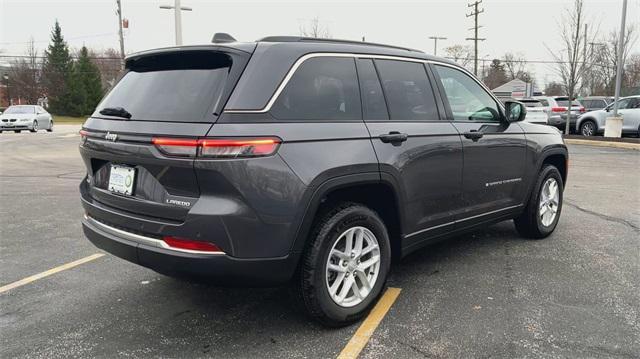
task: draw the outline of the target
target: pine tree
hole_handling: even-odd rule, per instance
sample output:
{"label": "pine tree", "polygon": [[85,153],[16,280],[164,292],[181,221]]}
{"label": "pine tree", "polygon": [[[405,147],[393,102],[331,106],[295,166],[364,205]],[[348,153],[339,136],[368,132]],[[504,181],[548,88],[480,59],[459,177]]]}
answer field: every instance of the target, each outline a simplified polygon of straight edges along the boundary
{"label": "pine tree", "polygon": [[77,62],[73,67],[67,81],[66,96],[66,103],[65,114],[77,117],[87,114],[87,93],[82,76]]}
{"label": "pine tree", "polygon": [[79,80],[86,94],[83,106],[83,115],[91,114],[103,96],[103,91],[100,72],[97,66],[90,60],[87,48],[83,46],[80,52],[79,57],[74,67],[74,70],[77,74]]}
{"label": "pine tree", "polygon": [[62,35],[60,25],[56,19],[51,35],[51,42],[45,52],[45,59],[42,74],[42,78],[43,86],[49,100],[50,113],[66,115],[69,107],[69,99],[67,85],[72,69],[72,62],[68,47]]}

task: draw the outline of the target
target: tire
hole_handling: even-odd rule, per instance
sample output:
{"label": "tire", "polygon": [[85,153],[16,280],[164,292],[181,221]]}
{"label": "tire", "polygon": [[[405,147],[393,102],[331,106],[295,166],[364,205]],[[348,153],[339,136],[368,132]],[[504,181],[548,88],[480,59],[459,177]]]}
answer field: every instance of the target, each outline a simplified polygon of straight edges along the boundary
{"label": "tire", "polygon": [[596,136],[597,134],[597,126],[595,122],[591,120],[586,120],[581,124],[580,129],[580,134],[584,136]]}
{"label": "tire", "polygon": [[38,131],[38,122],[34,120],[32,125],[32,129],[29,130],[30,132],[35,133]]}
{"label": "tire", "polygon": [[[520,235],[526,238],[535,239],[542,239],[548,237],[555,229],[561,214],[563,199],[563,183],[561,175],[557,168],[551,165],[545,165],[542,169],[534,186],[528,203],[523,213],[518,217],[514,219],[515,226]],[[556,190],[557,195],[554,200],[548,196],[547,185],[554,183],[557,185]],[[542,202],[546,203],[544,208]],[[550,214],[554,217],[550,219]]]}
{"label": "tire", "polygon": [[21,133],[21,130],[14,130],[15,133]]}
{"label": "tire", "polygon": [[[341,203],[325,214],[314,225],[300,265],[298,287],[308,314],[324,325],[332,327],[345,326],[361,319],[372,307],[384,288],[390,266],[391,256],[389,237],[384,223],[374,211],[362,205],[354,203]],[[364,254],[347,254],[347,242],[350,230],[352,234],[352,253],[358,251],[356,238],[362,233],[360,253],[370,250]],[[373,282],[368,293],[362,278],[367,278]],[[358,288],[359,297],[353,287],[344,286],[353,282]],[[347,288],[342,303],[337,298],[343,293],[343,287]],[[378,263],[365,268],[367,263],[374,263],[377,254]],[[330,292],[330,287],[335,288],[334,297]],[[378,244],[377,250],[372,243]],[[341,270],[329,269],[329,266]],[[343,254],[338,256],[332,253]]]}
{"label": "tire", "polygon": [[48,132],[52,132],[53,130],[54,122],[52,121],[50,121],[50,125],[48,129],[46,131]]}

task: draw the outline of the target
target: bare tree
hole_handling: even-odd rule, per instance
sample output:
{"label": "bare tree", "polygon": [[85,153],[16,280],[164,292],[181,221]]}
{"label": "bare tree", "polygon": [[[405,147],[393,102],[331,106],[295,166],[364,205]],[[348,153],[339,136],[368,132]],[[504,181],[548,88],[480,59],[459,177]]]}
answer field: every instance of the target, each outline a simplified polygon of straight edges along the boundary
{"label": "bare tree", "polygon": [[11,93],[12,97],[20,98],[25,100],[30,104],[36,104],[38,99],[42,94],[42,90],[40,84],[41,69],[38,62],[38,54],[34,44],[33,38],[31,38],[27,46],[26,56],[19,58],[12,62],[9,76],[11,80]]}
{"label": "bare tree", "polygon": [[121,68],[120,55],[119,51],[113,48],[109,48],[100,52],[90,50],[90,56],[93,63],[97,66],[100,71],[103,89],[109,90],[115,83],[122,72]]}
{"label": "bare tree", "polygon": [[458,44],[444,48],[445,57],[454,61],[460,65],[466,67],[472,63],[473,57],[473,50],[470,46],[466,46]]}
{"label": "bare tree", "polygon": [[640,93],[640,53],[636,53],[631,55],[630,55],[625,64],[625,75],[623,79],[623,89],[622,93],[625,95],[637,94]]}
{"label": "bare tree", "polygon": [[[597,93],[605,95],[612,95],[614,91],[616,72],[618,60],[617,51],[619,32],[614,30],[609,33],[607,37],[603,39],[599,42],[590,44],[590,50],[592,54],[593,69],[589,75],[590,79],[589,84],[591,93]],[[634,46],[638,39],[638,33],[636,27],[632,25],[626,28],[623,46],[623,59],[625,64],[629,57]]]}
{"label": "bare tree", "polygon": [[317,18],[312,19],[306,24],[301,25],[299,31],[301,36],[305,37],[320,38],[330,38],[332,37],[328,27],[321,24],[319,19]]}
{"label": "bare tree", "polygon": [[[553,51],[548,48],[551,55],[557,63],[556,68],[570,101],[577,95],[581,88],[585,76],[589,69],[588,63],[584,61],[583,56],[590,41],[593,42],[594,37],[587,39],[584,30],[585,17],[583,5],[583,0],[575,0],[572,7],[565,9],[564,14],[561,18],[565,21],[559,25],[559,32],[563,48],[558,51]],[[565,133],[569,135],[570,127],[570,114],[571,106],[567,106],[567,120],[565,126]]]}
{"label": "bare tree", "polygon": [[504,54],[503,60],[504,66],[509,80],[519,79],[528,83],[533,82],[533,77],[531,73],[527,70],[526,61],[521,53],[515,54],[509,52]]}
{"label": "bare tree", "polygon": [[559,96],[563,94],[563,87],[560,83],[554,82],[552,81],[547,84],[544,91],[546,96]]}

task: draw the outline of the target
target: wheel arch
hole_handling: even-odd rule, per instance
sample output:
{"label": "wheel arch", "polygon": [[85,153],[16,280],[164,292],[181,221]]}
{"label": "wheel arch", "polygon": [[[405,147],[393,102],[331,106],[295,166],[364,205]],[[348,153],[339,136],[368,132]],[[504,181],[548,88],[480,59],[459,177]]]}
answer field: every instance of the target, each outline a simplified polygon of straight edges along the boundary
{"label": "wheel arch", "polygon": [[308,241],[308,237],[317,219],[334,205],[340,202],[354,202],[362,204],[377,212],[387,227],[391,244],[392,258],[399,258],[401,254],[401,243],[403,230],[402,198],[394,179],[386,176],[381,177],[379,172],[339,176],[326,180],[312,191],[307,201],[307,205],[295,235],[292,247],[292,252],[299,253],[303,252],[305,245]]}

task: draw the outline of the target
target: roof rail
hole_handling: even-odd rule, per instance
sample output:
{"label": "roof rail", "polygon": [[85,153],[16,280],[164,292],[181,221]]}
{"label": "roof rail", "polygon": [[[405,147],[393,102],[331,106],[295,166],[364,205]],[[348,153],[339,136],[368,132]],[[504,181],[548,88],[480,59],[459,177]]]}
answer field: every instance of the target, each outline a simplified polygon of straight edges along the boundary
{"label": "roof rail", "polygon": [[397,46],[375,43],[359,41],[349,40],[334,39],[324,38],[302,37],[296,36],[269,36],[256,40],[259,42],[320,42],[331,43],[344,44],[357,45],[374,46],[409,51],[423,53],[423,51],[414,49]]}

